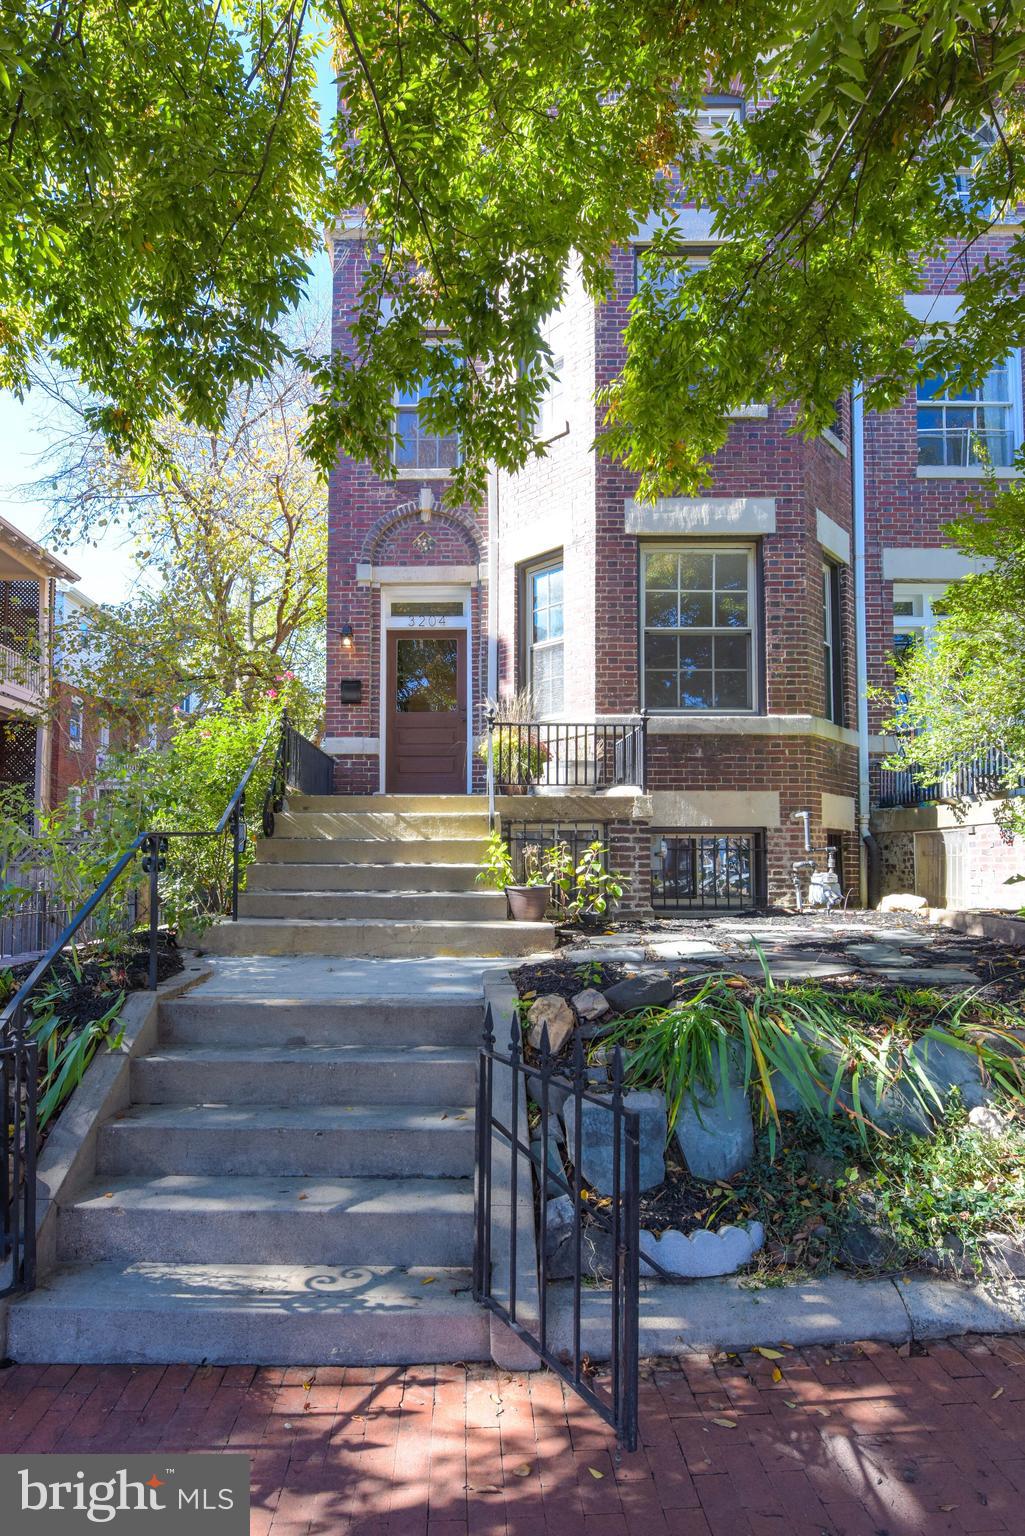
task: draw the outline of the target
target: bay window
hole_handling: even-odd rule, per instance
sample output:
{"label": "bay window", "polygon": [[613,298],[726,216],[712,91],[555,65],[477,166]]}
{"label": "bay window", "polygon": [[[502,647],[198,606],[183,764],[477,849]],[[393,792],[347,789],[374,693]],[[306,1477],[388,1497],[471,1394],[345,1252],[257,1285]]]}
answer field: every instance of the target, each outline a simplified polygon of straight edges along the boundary
{"label": "bay window", "polygon": [[686,544],[642,549],[643,698],[646,709],[661,712],[719,711],[724,712],[751,712],[756,708],[754,671],[756,598],[754,547],[734,545]]}

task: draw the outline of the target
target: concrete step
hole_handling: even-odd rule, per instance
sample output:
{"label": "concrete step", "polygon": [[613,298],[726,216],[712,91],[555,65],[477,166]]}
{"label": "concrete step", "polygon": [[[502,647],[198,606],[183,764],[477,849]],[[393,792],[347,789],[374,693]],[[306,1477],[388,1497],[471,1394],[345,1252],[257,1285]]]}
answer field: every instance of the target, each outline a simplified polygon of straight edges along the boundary
{"label": "concrete step", "polygon": [[183,1361],[294,1366],[403,1364],[413,1361],[484,1361],[490,1359],[489,1314],[472,1300],[470,1272],[462,1269],[316,1265],[177,1265],[169,1263],[96,1264],[65,1266],[42,1278],[36,1290],[10,1306],[8,1348],[11,1357],[26,1363],[69,1361],[91,1364],[168,1364]]}
{"label": "concrete step", "polygon": [[244,892],[240,897],[240,917],[279,917],[293,919],[344,920],[385,919],[391,921],[432,920],[465,923],[484,921],[502,921],[508,916],[505,892],[485,890],[450,892],[327,892],[316,889],[315,885],[306,891],[265,889]]}
{"label": "concrete step", "polygon": [[486,838],[488,834],[488,817],[486,808],[458,812],[416,811],[352,811],[341,801],[331,810],[296,811],[290,809],[276,815],[274,837],[343,839],[395,841],[417,841],[436,838]]}
{"label": "concrete step", "polygon": [[372,1105],[171,1105],[134,1105],[99,1129],[96,1172],[101,1175],[135,1175],[212,1174],[279,1177],[317,1176],[470,1178],[474,1168],[474,1110],[472,1106]]}
{"label": "concrete step", "polygon": [[348,997],[335,1002],[280,998],[225,998],[194,993],[160,1003],[160,1035],[163,1042],[185,1045],[220,1044],[258,1046],[378,1045],[385,1039],[397,1045],[459,1045],[476,1047],[482,1032],[482,1005],[478,1000],[457,998],[436,1000],[428,997]]}
{"label": "concrete step", "polygon": [[422,1265],[460,1266],[471,1262],[473,1238],[473,1183],[471,1179],[326,1177],[284,1178],[177,1174],[163,1177],[109,1176],[86,1187],[58,1216],[58,1258],[63,1261],[156,1261],[176,1263],[252,1263],[403,1265],[414,1259]]}
{"label": "concrete step", "polygon": [[250,892],[272,889],[305,891],[310,890],[350,892],[437,891],[468,892],[481,889],[475,881],[479,866],[475,863],[433,864],[395,864],[303,863],[278,860],[266,863],[254,862],[246,872],[246,889]]}
{"label": "concrete step", "polygon": [[292,1105],[328,1105],[409,1104],[442,1106],[474,1100],[477,1052],[467,1045],[386,1047],[359,1045],[310,1045],[293,1047],[280,1045],[169,1045],[131,1062],[131,1094],[134,1103],[265,1105],[271,1101]]}
{"label": "concrete step", "polygon": [[258,845],[258,862],[263,864],[292,862],[361,865],[368,864],[412,865],[451,864],[478,864],[484,854],[485,837],[402,839],[366,839],[311,837],[275,837],[261,839]]}
{"label": "concrete step", "polygon": [[487,801],[485,795],[451,794],[394,794],[309,796],[291,793],[287,798],[286,809],[288,813],[328,812],[419,813],[453,814],[470,812],[487,815]]}
{"label": "concrete step", "polygon": [[202,936],[202,950],[213,954],[282,956],[291,955],[355,956],[401,958],[452,956],[515,957],[555,949],[555,930],[551,924],[502,921],[459,922],[430,920],[394,921],[386,918],[346,921],[276,918],[247,918],[236,921],[216,921]]}

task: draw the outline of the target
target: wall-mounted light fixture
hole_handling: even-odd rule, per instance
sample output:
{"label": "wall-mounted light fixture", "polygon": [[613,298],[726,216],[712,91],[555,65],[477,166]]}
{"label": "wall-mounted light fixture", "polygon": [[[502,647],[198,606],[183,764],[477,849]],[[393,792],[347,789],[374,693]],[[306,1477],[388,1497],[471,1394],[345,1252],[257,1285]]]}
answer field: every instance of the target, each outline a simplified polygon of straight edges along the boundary
{"label": "wall-mounted light fixture", "polygon": [[420,520],[425,523],[430,522],[435,504],[435,498],[429,486],[423,486],[420,491],[419,496]]}
{"label": "wall-mounted light fixture", "polygon": [[354,629],[351,622],[346,622],[342,626],[339,632],[339,637],[343,648],[350,651],[354,645]]}

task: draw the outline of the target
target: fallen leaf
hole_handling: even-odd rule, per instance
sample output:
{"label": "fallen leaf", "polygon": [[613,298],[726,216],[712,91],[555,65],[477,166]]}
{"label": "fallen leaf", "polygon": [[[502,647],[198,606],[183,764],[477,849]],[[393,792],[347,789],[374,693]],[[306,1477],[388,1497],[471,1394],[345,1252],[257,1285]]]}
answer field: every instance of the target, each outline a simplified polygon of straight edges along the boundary
{"label": "fallen leaf", "polygon": [[497,1404],[501,1404],[503,1400],[498,1394],[492,1393],[490,1395],[492,1401]]}
{"label": "fallen leaf", "polygon": [[466,1491],[477,1493],[497,1493],[501,1491],[497,1485],[466,1485]]}
{"label": "fallen leaf", "polygon": [[711,1422],[725,1428],[736,1428],[736,1421],[732,1419],[724,1417],[714,1417]]}
{"label": "fallen leaf", "polygon": [[314,1378],[310,1378],[302,1383],[303,1389],[305,1392],[309,1392],[312,1388],[314,1384]]}
{"label": "fallen leaf", "polygon": [[821,1406],[813,1408],[813,1411],[820,1415],[825,1417],[830,1415],[830,1410]]}
{"label": "fallen leaf", "polygon": [[771,1373],[771,1376],[774,1383],[779,1383],[783,1380],[782,1372],[779,1367],[774,1366]]}
{"label": "fallen leaf", "polygon": [[945,1504],[940,1506],[939,1507],[941,1512],[950,1512],[956,1510],[959,1506],[956,1504]]}
{"label": "fallen leaf", "polygon": [[800,1403],[795,1400],[784,1400],[785,1405],[793,1409],[796,1409],[800,1407]]}
{"label": "fallen leaf", "polygon": [[754,1346],[754,1352],[769,1360],[777,1360],[784,1357],[781,1350],[761,1346]]}
{"label": "fallen leaf", "polygon": [[113,1199],[113,1192],[107,1192],[104,1196],[105,1199]]}
{"label": "fallen leaf", "polygon": [[298,1197],[299,1201],[308,1200],[308,1193],[301,1193]]}
{"label": "fallen leaf", "polygon": [[591,1476],[597,1480],[602,1480],[604,1477],[604,1473],[593,1467],[588,1467],[588,1470]]}
{"label": "fallen leaf", "polygon": [[991,1396],[991,1400],[995,1400],[1004,1394],[1005,1388],[1000,1386]]}
{"label": "fallen leaf", "polygon": [[530,1475],[533,1469],[533,1464],[529,1462],[525,1462],[513,1469],[514,1476],[524,1478]]}
{"label": "fallen leaf", "polygon": [[422,1278],[421,1283],[423,1285],[427,1285],[435,1283],[436,1277],[432,1275]]}
{"label": "fallen leaf", "polygon": [[899,1346],[896,1352],[899,1358],[909,1358],[911,1353],[911,1346],[909,1341]]}

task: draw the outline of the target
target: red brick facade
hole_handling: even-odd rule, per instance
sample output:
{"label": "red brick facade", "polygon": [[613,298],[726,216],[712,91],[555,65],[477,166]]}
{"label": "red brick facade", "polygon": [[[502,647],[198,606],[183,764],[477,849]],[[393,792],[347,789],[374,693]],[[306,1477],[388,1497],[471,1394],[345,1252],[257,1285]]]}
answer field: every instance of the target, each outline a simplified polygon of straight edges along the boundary
{"label": "red brick facade", "polygon": [[[616,295],[597,307],[572,275],[551,347],[561,363],[546,454],[517,476],[493,476],[488,506],[420,520],[420,488],[440,489],[435,478],[416,474],[386,483],[355,462],[342,459],[331,484],[327,731],[339,791],[369,793],[381,788],[382,594],[392,582],[453,583],[469,590],[473,731],[480,730],[482,704],[492,686],[505,698],[525,685],[524,570],[548,556],[562,559],[564,589],[564,719],[579,722],[637,715],[643,706],[640,568],[645,546],[737,545],[753,549],[757,583],[754,708],[750,713],[649,712],[646,792],[652,799],[647,827],[617,823],[610,796],[610,839],[631,868],[633,906],[645,905],[651,831],[751,832],[765,838],[769,900],[792,899],[792,865],[804,852],[799,812],[810,811],[813,845],[820,851],[827,838],[841,848],[845,887],[858,899],[861,846],[857,820],[858,760],[850,404],[843,400],[837,432],[809,441],[789,433],[793,413],[755,407],[734,422],[704,496],[634,510],[636,478],[592,450],[599,424],[593,394],[616,375],[623,361],[623,330],[634,289],[635,256],[631,248],[615,257]],[[884,576],[885,549],[941,548],[946,526],[979,482],[918,473],[915,399],[864,424],[867,662],[870,684],[886,684],[893,632],[893,582]],[[343,346],[367,251],[361,240],[340,239],[335,248],[335,346]],[[823,645],[823,564],[838,569],[841,701],[829,719]],[[343,678],[362,683],[361,703],[340,703]],[[344,650],[338,633],[351,623],[354,645]],[[944,269],[931,265],[930,286],[940,289]]]}

